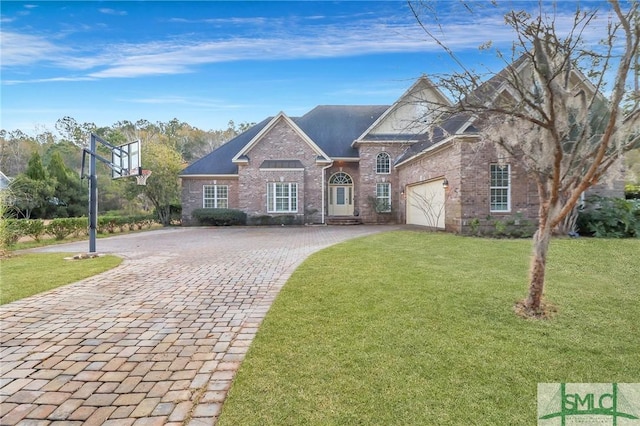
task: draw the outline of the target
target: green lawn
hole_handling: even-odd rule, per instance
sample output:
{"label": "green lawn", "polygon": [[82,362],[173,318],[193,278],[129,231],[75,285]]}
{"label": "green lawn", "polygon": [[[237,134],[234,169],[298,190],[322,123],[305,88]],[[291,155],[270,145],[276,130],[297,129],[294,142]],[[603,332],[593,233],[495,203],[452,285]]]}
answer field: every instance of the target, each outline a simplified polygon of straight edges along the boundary
{"label": "green lawn", "polygon": [[640,240],[554,239],[549,256],[546,298],[558,308],[552,320],[527,320],[516,316],[512,309],[515,302],[525,296],[530,247],[530,240],[492,240],[422,232],[398,231],[350,241],[314,254],[295,272],[274,303],[238,373],[223,409],[219,425],[536,425],[536,391],[538,382],[640,382],[640,261]]}
{"label": "green lawn", "polygon": [[79,260],[65,260],[65,257],[70,257],[74,254],[64,253],[47,253],[37,254],[29,254],[13,255],[9,258],[2,259],[2,265],[0,271],[0,305],[14,301],[64,285],[72,283],[108,270],[120,264],[122,259],[115,256],[103,256],[95,258]]}

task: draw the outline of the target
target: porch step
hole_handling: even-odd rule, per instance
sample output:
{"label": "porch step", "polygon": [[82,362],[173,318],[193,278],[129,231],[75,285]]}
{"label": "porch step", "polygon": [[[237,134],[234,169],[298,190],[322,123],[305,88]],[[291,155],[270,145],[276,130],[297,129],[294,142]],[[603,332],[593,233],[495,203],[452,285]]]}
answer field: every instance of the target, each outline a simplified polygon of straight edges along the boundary
{"label": "porch step", "polygon": [[352,216],[333,216],[325,218],[327,225],[361,225],[362,223],[361,218]]}

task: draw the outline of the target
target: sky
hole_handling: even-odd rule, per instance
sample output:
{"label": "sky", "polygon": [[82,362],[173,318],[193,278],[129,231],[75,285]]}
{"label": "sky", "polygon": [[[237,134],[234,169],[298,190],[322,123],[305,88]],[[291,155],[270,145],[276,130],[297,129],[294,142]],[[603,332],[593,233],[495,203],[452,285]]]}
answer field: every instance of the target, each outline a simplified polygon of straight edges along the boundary
{"label": "sky", "polygon": [[[167,122],[175,118],[204,130],[226,129],[228,123],[258,122],[283,110],[289,116],[300,116],[318,105],[390,105],[420,76],[456,71],[456,65],[422,29],[406,1],[257,1],[113,1],[4,1],[0,2],[1,115],[0,128],[9,131],[19,129],[30,135],[55,130],[55,121],[66,116],[102,127],[121,121]],[[514,36],[503,20],[504,8],[528,8],[533,4],[511,0],[499,9],[487,1],[471,2],[473,11],[462,8],[458,1],[431,2],[439,14],[438,26],[429,21],[429,28],[449,45],[467,66],[497,70],[503,65],[491,51],[479,51],[478,47],[490,39],[495,47],[508,50]],[[559,24],[567,23],[577,2],[560,2],[560,10],[548,9],[560,17]],[[583,2],[579,3],[600,6],[602,2]]]}

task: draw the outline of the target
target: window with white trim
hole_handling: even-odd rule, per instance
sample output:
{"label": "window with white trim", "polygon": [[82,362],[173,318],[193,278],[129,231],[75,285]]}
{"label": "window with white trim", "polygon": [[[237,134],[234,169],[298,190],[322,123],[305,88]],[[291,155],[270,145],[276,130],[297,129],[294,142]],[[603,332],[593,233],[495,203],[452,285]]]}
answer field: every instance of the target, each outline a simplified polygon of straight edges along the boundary
{"label": "window with white trim", "polygon": [[272,183],[268,183],[267,194],[267,211],[270,213],[291,212],[295,213],[298,209],[297,204],[297,183],[292,183],[274,182]]}
{"label": "window with white trim", "polygon": [[390,172],[390,158],[389,154],[385,152],[380,152],[376,157],[376,173],[379,174],[389,174]]}
{"label": "window with white trim", "polygon": [[510,204],[510,164],[490,164],[490,212],[509,212],[511,207]]}
{"label": "window with white trim", "polygon": [[228,208],[228,185],[203,185],[203,208]]}
{"label": "window with white trim", "polygon": [[376,186],[376,212],[380,213],[387,212],[391,212],[391,183],[378,183]]}

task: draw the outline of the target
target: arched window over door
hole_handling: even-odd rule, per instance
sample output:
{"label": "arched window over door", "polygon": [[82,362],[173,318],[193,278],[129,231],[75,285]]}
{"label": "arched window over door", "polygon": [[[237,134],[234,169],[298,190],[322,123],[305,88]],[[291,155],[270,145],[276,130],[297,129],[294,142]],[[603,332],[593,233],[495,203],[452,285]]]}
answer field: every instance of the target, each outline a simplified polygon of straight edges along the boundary
{"label": "arched window over door", "polygon": [[352,216],[354,211],[354,193],[353,180],[349,174],[342,172],[337,172],[330,177],[329,182],[329,199],[328,212],[330,216]]}
{"label": "arched window over door", "polygon": [[352,185],[353,183],[351,176],[346,173],[342,172],[339,172],[334,174],[330,177],[329,184],[334,185]]}

